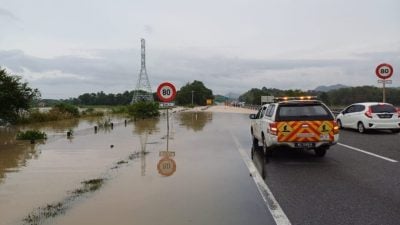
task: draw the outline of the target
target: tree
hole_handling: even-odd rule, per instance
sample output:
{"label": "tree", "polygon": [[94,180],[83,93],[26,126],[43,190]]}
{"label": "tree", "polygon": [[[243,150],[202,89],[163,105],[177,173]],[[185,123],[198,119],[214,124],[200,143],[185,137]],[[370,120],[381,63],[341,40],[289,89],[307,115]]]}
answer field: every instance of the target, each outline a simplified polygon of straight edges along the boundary
{"label": "tree", "polygon": [[212,90],[211,90],[204,86],[204,84],[200,81],[195,80],[191,83],[188,83],[180,89],[177,93],[176,99],[176,103],[179,105],[188,105],[192,103],[192,96],[193,98],[193,104],[198,105],[206,105],[206,100],[209,99],[214,99],[213,95]]}
{"label": "tree", "polygon": [[13,75],[8,74],[5,70],[0,68],[0,104],[1,102],[0,111],[0,119],[5,120],[9,122],[14,123],[18,120],[21,112],[29,109],[34,100],[38,99],[40,97],[40,93],[37,89],[33,89],[28,86],[28,83],[21,81],[21,77]]}

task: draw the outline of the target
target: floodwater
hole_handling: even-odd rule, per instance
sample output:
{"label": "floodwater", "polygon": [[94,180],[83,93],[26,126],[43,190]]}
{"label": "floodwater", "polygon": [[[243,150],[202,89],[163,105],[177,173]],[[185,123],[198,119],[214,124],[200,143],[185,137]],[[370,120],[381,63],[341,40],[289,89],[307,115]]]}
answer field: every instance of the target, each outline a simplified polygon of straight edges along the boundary
{"label": "floodwater", "polygon": [[[247,115],[227,115],[219,113],[201,112],[183,112],[170,114],[170,129],[167,133],[167,122],[165,114],[158,119],[133,121],[125,124],[123,118],[110,118],[115,127],[100,127],[95,134],[93,127],[99,123],[100,119],[67,121],[38,125],[34,127],[48,133],[49,139],[41,143],[32,144],[22,141],[15,141],[15,131],[22,129],[29,129],[33,127],[20,127],[12,129],[0,128],[0,225],[27,224],[93,224],[100,225],[105,224],[244,224],[273,224],[244,163],[236,149],[232,146],[231,130],[233,126],[236,130],[242,126],[238,121],[247,121]],[[94,180],[102,182],[95,189],[86,185]],[[66,138],[66,131],[73,129],[73,138]]]}

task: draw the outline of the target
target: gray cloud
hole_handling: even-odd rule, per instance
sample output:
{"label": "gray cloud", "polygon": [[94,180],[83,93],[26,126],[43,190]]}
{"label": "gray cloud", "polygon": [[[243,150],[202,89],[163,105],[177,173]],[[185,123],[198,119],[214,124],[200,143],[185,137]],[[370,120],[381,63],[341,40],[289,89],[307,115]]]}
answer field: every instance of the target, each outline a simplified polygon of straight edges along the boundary
{"label": "gray cloud", "polygon": [[4,17],[12,20],[18,21],[21,20],[17,17],[11,12],[3,8],[0,8],[0,17]]}
{"label": "gray cloud", "polygon": [[148,25],[145,25],[144,28],[145,33],[148,35],[149,35],[153,34],[154,30],[152,26]]}
{"label": "gray cloud", "polygon": [[[202,81],[216,93],[223,94],[230,92],[242,93],[251,88],[272,87],[284,89],[312,89],[319,85],[327,85],[339,83],[350,85],[371,85],[377,83],[373,71],[379,58],[394,62],[399,59],[400,51],[357,54],[356,58],[342,59],[291,59],[269,60],[256,60],[224,57],[224,56],[203,57],[198,55],[178,52],[152,50],[147,53],[147,67],[150,80],[154,91],[156,85],[166,80],[174,82],[178,88],[188,82],[195,80]],[[86,92],[93,92],[102,91],[115,93],[134,89],[140,68],[140,49],[99,50],[88,51],[92,57],[82,57],[73,55],[50,58],[41,58],[28,55],[19,50],[5,51],[0,51],[0,60],[1,66],[5,67],[13,72],[21,75],[33,85],[41,90],[43,97],[62,98],[73,97]],[[398,76],[393,83],[398,84],[400,80]]]}

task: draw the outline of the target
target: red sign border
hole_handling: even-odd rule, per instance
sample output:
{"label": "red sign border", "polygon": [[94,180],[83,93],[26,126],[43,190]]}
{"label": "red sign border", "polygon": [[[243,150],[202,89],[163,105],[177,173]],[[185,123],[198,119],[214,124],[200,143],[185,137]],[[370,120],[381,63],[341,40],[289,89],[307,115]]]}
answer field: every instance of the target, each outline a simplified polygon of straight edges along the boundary
{"label": "red sign border", "polygon": [[[157,167],[159,174],[163,175],[164,176],[170,176],[176,172],[176,163],[173,159],[168,157],[163,157],[165,158],[160,159],[157,165]],[[161,163],[165,161],[171,161],[172,163],[172,171],[169,173],[163,173],[160,167],[161,167]]]}
{"label": "red sign border", "polygon": [[[175,97],[176,95],[176,91],[175,87],[172,83],[168,82],[164,82],[160,84],[157,89],[157,95],[160,101],[161,100],[163,102],[168,102],[172,101]],[[165,86],[167,86],[171,88],[173,93],[172,92],[172,96],[168,98],[164,98],[161,94],[161,89]]]}
{"label": "red sign border", "polygon": [[[392,66],[391,65],[386,63],[383,63],[377,66],[375,71],[377,76],[382,79],[384,80],[390,78],[393,74],[394,71]],[[380,68],[382,67],[385,66],[389,67],[391,71],[390,72],[387,76],[382,76],[379,71]]]}

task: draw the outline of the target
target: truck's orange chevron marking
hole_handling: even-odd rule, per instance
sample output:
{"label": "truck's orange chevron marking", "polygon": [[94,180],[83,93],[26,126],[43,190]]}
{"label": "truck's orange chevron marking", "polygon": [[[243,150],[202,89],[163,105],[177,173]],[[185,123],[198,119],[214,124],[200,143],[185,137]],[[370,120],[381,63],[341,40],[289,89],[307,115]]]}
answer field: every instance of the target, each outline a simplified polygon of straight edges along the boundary
{"label": "truck's orange chevron marking", "polygon": [[[333,128],[334,125],[332,121],[292,121],[288,122],[278,122],[277,126],[278,128],[278,142],[310,142],[327,141],[331,141],[334,139]],[[285,125],[291,127],[291,132],[287,131],[284,133],[281,132]],[[321,140],[321,137],[325,134],[329,135],[329,140]],[[325,132],[321,132],[324,127]]]}

